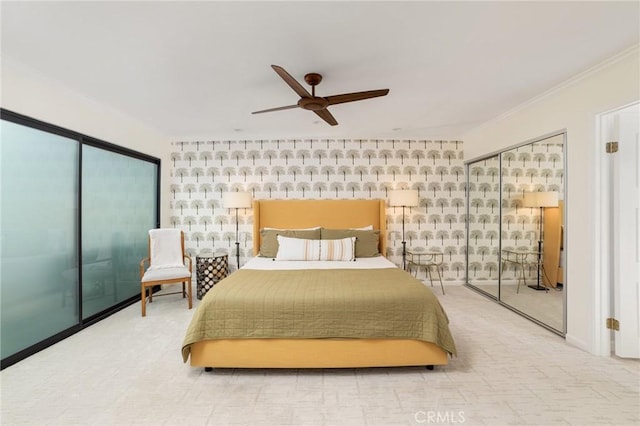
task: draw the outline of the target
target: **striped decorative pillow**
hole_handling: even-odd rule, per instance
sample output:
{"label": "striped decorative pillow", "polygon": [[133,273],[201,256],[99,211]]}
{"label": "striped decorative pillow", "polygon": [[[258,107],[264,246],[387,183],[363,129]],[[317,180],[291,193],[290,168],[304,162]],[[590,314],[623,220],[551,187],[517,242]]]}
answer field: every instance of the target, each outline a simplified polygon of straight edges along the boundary
{"label": "striped decorative pillow", "polygon": [[278,248],[275,260],[290,261],[304,261],[319,260],[320,254],[320,240],[314,239],[291,238],[277,235]]}
{"label": "striped decorative pillow", "polygon": [[320,253],[319,260],[326,261],[353,261],[355,258],[355,237],[331,240],[319,240],[320,246]]}
{"label": "striped decorative pillow", "polygon": [[301,239],[320,239],[320,228],[305,230],[288,230],[266,229],[263,228],[260,232],[261,236],[260,257],[266,257],[275,258],[278,251],[278,243],[277,236],[281,235],[285,237]]}

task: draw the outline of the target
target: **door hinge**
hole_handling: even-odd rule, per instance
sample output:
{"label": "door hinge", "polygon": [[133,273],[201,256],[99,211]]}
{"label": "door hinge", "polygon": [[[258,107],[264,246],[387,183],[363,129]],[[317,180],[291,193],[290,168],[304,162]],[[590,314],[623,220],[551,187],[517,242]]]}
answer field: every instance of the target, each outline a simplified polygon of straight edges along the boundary
{"label": "door hinge", "polygon": [[618,152],[618,142],[607,142],[606,145],[606,152],[609,153],[614,153]]}
{"label": "door hinge", "polygon": [[619,331],[619,321],[613,318],[607,318],[606,321],[606,325],[607,329],[610,329],[615,331]]}

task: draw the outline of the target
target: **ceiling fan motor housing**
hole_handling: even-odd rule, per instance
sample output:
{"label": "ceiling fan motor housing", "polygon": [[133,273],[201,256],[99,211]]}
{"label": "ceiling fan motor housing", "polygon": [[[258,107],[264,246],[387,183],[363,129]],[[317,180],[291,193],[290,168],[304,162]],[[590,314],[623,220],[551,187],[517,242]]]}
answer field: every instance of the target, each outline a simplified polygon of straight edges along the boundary
{"label": "ceiling fan motor housing", "polygon": [[314,97],[306,98],[306,97],[300,99],[297,103],[298,106],[306,110],[317,111],[325,108],[328,106],[329,102],[325,99],[321,97]]}

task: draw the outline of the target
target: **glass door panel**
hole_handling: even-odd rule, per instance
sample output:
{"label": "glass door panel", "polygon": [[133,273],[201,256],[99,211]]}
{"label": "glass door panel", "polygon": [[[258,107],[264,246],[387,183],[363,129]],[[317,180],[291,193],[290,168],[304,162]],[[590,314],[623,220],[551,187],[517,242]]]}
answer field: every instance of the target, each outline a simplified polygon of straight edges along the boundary
{"label": "glass door panel", "polygon": [[499,298],[499,248],[500,240],[499,236],[500,224],[500,175],[499,156],[495,156],[468,164],[468,210],[467,257],[468,261],[467,278],[469,284],[486,293],[496,298]]}
{"label": "glass door panel", "polygon": [[157,182],[158,168],[156,164],[91,146],[83,146],[82,224],[82,317],[87,318],[140,293],[139,262],[148,255],[148,230],[156,227],[157,215]]}
{"label": "glass door panel", "polygon": [[563,245],[564,167],[564,134],[560,134],[502,152],[502,256],[503,272],[501,282],[500,301],[560,332],[564,332],[563,249]]}
{"label": "glass door panel", "polygon": [[77,202],[79,141],[45,132],[8,121],[2,120],[0,124],[1,138],[0,142],[1,242],[0,292],[1,296],[1,351],[3,359],[79,323],[78,302],[78,270]]}

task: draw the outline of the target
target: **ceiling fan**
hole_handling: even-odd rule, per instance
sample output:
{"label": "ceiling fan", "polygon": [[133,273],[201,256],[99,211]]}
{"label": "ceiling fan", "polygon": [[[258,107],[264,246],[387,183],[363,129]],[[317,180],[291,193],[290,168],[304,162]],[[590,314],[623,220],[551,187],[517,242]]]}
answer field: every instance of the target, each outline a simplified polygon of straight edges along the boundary
{"label": "ceiling fan", "polygon": [[384,89],[343,94],[324,97],[315,96],[315,86],[319,84],[322,79],[322,75],[315,73],[309,73],[304,76],[305,82],[310,85],[312,89],[311,94],[285,70],[281,67],[276,65],[270,65],[274,70],[300,97],[297,104],[251,112],[254,114],[277,111],[296,108],[301,108],[312,111],[329,124],[333,126],[338,124],[336,120],[326,107],[332,105],[356,101],[387,95],[390,89]]}

